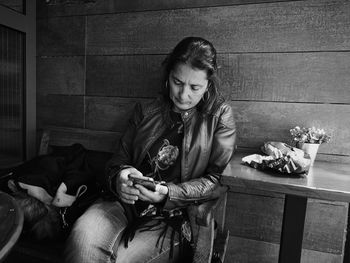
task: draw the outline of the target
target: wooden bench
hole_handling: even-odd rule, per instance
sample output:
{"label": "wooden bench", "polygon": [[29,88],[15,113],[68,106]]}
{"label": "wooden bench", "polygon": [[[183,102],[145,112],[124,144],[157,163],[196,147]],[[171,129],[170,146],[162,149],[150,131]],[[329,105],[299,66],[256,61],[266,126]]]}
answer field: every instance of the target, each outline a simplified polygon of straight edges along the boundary
{"label": "wooden bench", "polygon": [[[41,132],[38,155],[48,154],[50,147],[61,146],[68,146],[76,143],[80,143],[88,150],[87,153],[88,162],[96,174],[100,174],[104,173],[105,163],[109,160],[112,155],[112,151],[120,137],[116,138],[112,138],[111,134],[101,133],[101,138],[96,138],[96,133],[86,133],[83,129],[80,136],[75,132],[75,136],[71,136],[71,129],[65,129],[53,127],[47,127]],[[64,240],[49,241],[35,241],[29,237],[21,237],[14,248],[12,253],[5,262],[8,263],[12,262],[41,263],[57,263],[62,262],[62,255],[64,244]],[[222,261],[224,260],[229,235],[228,231],[224,228],[225,220],[225,213],[227,194],[225,194],[220,199],[211,201],[198,206],[198,214],[201,214],[201,219],[202,224],[209,224],[213,218],[217,223],[216,234],[216,238],[214,242],[214,250]],[[103,141],[103,136],[107,137]]]}

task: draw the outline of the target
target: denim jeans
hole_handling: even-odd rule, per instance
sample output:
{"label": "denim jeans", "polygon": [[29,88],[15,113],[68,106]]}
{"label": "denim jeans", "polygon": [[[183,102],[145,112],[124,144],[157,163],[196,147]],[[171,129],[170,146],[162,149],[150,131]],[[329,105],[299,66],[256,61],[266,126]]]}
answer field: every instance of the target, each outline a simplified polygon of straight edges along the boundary
{"label": "denim jeans", "polygon": [[169,259],[170,241],[172,229],[169,226],[162,248],[156,246],[161,230],[143,231],[137,231],[132,241],[129,241],[127,249],[124,245],[123,239],[121,240],[122,234],[126,227],[128,222],[123,208],[118,201],[113,202],[99,201],[94,204],[78,219],[74,225],[66,243],[65,251],[64,255],[66,263],[107,263],[111,262],[122,263],[148,263],[177,262],[179,254],[179,248],[178,235],[175,237],[173,258]]}

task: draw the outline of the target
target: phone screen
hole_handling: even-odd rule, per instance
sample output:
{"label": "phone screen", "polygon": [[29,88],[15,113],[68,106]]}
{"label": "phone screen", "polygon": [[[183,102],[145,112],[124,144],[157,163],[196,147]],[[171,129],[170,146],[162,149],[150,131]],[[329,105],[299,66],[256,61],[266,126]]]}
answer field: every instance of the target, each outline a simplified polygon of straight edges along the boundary
{"label": "phone screen", "polygon": [[134,186],[135,184],[139,184],[152,191],[155,191],[156,187],[156,185],[154,181],[150,179],[150,180],[138,178],[132,177],[129,176],[129,179],[133,182]]}

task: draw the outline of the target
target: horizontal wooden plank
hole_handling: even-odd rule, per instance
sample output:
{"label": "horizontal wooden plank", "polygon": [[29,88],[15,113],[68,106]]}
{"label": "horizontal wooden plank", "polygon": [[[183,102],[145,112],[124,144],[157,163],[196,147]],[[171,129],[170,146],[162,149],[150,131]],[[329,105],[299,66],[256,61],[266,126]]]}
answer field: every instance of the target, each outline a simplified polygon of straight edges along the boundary
{"label": "horizontal wooden plank", "polygon": [[[229,230],[231,235],[256,240],[278,244],[280,241],[281,227],[283,215],[284,203],[284,199],[259,195],[230,192],[228,196],[226,215],[226,225]],[[308,203],[304,231],[303,248],[328,253],[339,254],[343,254],[344,230],[347,224],[347,212],[348,204],[339,202],[328,202],[310,199]]]}
{"label": "horizontal wooden plank", "polygon": [[83,145],[86,149],[98,151],[109,152],[113,152],[117,149],[119,140],[122,133],[116,132],[96,131],[87,129],[71,128],[55,126],[46,126],[41,128],[38,132],[42,132],[42,128],[49,131],[49,144],[59,146],[67,146],[71,145],[75,143],[79,143]]}
{"label": "horizontal wooden plank", "polygon": [[91,1],[71,1],[68,5],[59,1],[51,1],[48,3],[44,0],[40,0],[38,3],[38,16],[41,17],[66,16],[77,15],[85,15],[100,14],[113,13],[128,12],[154,10],[173,9],[183,8],[208,7],[228,5],[251,4],[257,3],[289,1],[291,0],[194,0],[190,1],[178,0],[169,1],[155,0],[150,0],[146,1],[140,0],[129,1],[119,0]]}
{"label": "horizontal wooden plank", "polygon": [[275,198],[284,199],[284,194],[268,192],[269,191],[256,190],[243,188],[235,186],[230,186],[229,191],[237,194],[253,195],[267,197],[271,198]]}
{"label": "horizontal wooden plank", "polygon": [[342,263],[343,261],[343,255],[332,254],[330,253],[326,253],[310,250],[303,249],[302,252],[302,254],[301,263],[316,263],[314,262],[321,263]]}
{"label": "horizontal wooden plank", "polygon": [[348,155],[332,155],[328,154],[318,153],[317,156],[317,160],[322,161],[331,162],[348,163],[349,165],[350,161],[350,156]]}
{"label": "horizontal wooden plank", "polygon": [[85,55],[85,17],[66,17],[62,18],[38,19],[37,22],[37,55],[40,56],[67,55]]}
{"label": "horizontal wooden plank", "polygon": [[225,258],[225,262],[230,262],[249,263],[253,262],[266,263],[277,263],[278,261],[279,249],[279,245],[272,243],[260,241],[253,240],[236,236],[230,235],[227,249]]}
{"label": "horizontal wooden plank", "polygon": [[44,95],[47,94],[54,94],[77,95],[84,95],[85,71],[85,57],[74,56],[76,57],[37,57],[37,93]]}
{"label": "horizontal wooden plank", "polygon": [[[279,245],[267,242],[258,241],[232,236],[230,236],[229,243],[226,254],[225,262],[232,262],[247,263],[254,262],[267,263],[271,263],[278,262]],[[301,263],[342,263],[342,256],[334,254],[321,252],[310,250],[303,249],[302,254]]]}
{"label": "horizontal wooden plank", "polygon": [[144,102],[148,100],[132,98],[94,97],[86,97],[86,128],[96,130],[115,131],[124,132],[135,105],[138,102]]}
{"label": "horizontal wooden plank", "polygon": [[37,126],[40,127],[48,125],[66,126],[67,127],[84,128],[84,96],[76,96],[54,95],[48,94],[50,95],[37,95]]}
{"label": "horizontal wooden plank", "polygon": [[87,60],[86,89],[87,95],[117,96],[136,97],[156,97],[160,90],[161,74],[161,63],[165,56],[159,56],[87,56]]}
{"label": "horizontal wooden plank", "polygon": [[[246,147],[259,148],[265,141],[282,141],[290,143],[291,141],[289,130],[297,125],[308,127],[314,126],[323,128],[332,135],[332,141],[328,144],[322,144],[318,152],[326,154],[333,154],[350,155],[350,142],[346,141],[350,132],[342,127],[350,127],[350,121],[347,117],[350,113],[350,105],[318,104],[282,103],[233,101],[230,103],[234,109],[238,130],[238,145]],[[87,123],[88,127],[102,131],[101,127],[107,130],[113,130],[118,126],[118,131],[125,130],[126,120],[124,113],[131,110],[129,103],[134,103],[139,100],[133,98],[120,100],[115,98],[102,97],[96,98],[92,97],[87,99]]]}
{"label": "horizontal wooden plank", "polygon": [[285,53],[263,54],[219,54],[219,61],[220,68],[219,73],[222,80],[222,93],[228,98],[235,100],[256,100],[302,102],[346,103],[350,103],[350,77],[349,73],[350,53],[346,52],[317,52],[315,53]]}
{"label": "horizontal wooden plank", "polygon": [[[220,67],[219,74],[222,84],[221,91],[225,98],[235,100],[256,100],[300,102],[345,103],[350,103],[350,76],[348,72],[348,66],[350,62],[350,52],[317,52],[315,53],[284,53],[262,54],[219,54],[218,59]],[[135,97],[155,97],[159,92],[162,72],[161,63],[165,57],[164,55],[147,55],[133,56],[87,56],[86,90],[88,95]],[[52,79],[49,77],[40,77],[44,79]],[[51,59],[45,57],[45,61]]]}
{"label": "horizontal wooden plank", "polygon": [[350,105],[320,104],[288,103],[243,101],[232,101],[230,103],[234,110],[238,131],[238,146],[258,148],[266,141],[283,141],[287,143],[291,143],[291,139],[289,130],[296,126],[324,128],[332,137],[331,143],[326,144],[322,144],[319,149],[319,153],[345,155],[350,156],[350,147],[349,134],[350,120],[348,116],[350,116]]}
{"label": "horizontal wooden plank", "polygon": [[[219,52],[273,52],[296,51],[311,51],[350,50],[350,28],[346,25],[350,24],[350,5],[349,1],[312,0],[314,1],[298,1],[271,3],[262,5],[248,5],[160,11],[127,13],[108,15],[87,16],[87,53],[91,55],[102,54],[108,55],[117,54],[167,54],[179,40],[186,36],[199,34],[213,42]],[[59,19],[55,18],[57,24]]]}
{"label": "horizontal wooden plank", "polygon": [[255,195],[235,193],[230,192],[228,195],[226,210],[226,227],[230,230],[230,235],[269,242],[278,243],[280,239],[281,227],[282,223],[284,199]]}
{"label": "horizontal wooden plank", "polygon": [[303,247],[310,250],[320,251],[335,254],[344,254],[343,247],[345,241],[345,237],[344,233],[346,229],[347,225],[348,204],[346,203],[334,202],[334,203],[311,199],[308,200],[305,222],[304,228]]}

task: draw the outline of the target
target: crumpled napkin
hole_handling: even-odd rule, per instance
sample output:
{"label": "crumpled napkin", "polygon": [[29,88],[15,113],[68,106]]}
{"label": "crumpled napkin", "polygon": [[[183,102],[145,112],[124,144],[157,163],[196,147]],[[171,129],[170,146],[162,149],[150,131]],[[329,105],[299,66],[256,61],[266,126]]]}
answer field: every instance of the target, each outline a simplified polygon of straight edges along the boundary
{"label": "crumpled napkin", "polygon": [[310,167],[311,160],[307,154],[302,150],[288,145],[282,142],[266,142],[261,148],[262,152],[267,155],[263,155],[255,154],[249,155],[242,158],[242,162],[243,162],[254,168],[263,170],[270,169],[278,171],[282,173],[293,174],[307,174]]}

